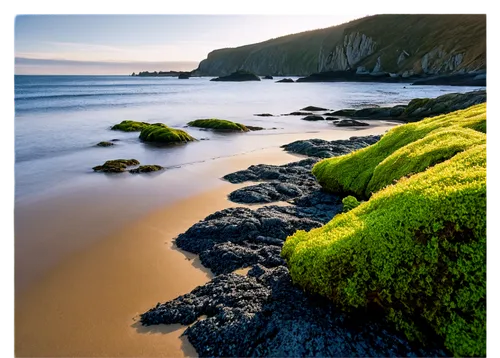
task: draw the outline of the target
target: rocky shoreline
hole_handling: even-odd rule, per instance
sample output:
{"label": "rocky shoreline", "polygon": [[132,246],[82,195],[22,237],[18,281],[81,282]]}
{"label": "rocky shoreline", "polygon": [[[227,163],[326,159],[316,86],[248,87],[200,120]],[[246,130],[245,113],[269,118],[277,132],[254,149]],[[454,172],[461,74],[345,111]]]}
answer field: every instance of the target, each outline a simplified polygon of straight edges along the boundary
{"label": "rocky shoreline", "polygon": [[295,82],[370,82],[393,83],[406,83],[412,85],[439,85],[462,86],[478,86],[482,87],[486,86],[486,71],[475,71],[468,73],[455,73],[436,75],[421,75],[401,76],[385,72],[373,74],[369,73],[362,73],[353,70],[351,71],[328,71],[310,74],[311,75],[299,78]]}
{"label": "rocky shoreline", "polygon": [[[233,183],[251,181],[260,183],[236,190],[229,195],[230,200],[242,203],[268,203],[287,200],[288,206],[268,205],[255,210],[245,207],[225,209],[208,216],[177,237],[174,241],[179,248],[199,255],[202,264],[217,275],[211,282],[171,301],[156,306],[141,316],[141,324],[146,325],[181,323],[189,326],[184,333],[200,356],[447,356],[440,341],[430,339],[425,347],[409,343],[403,333],[398,332],[381,316],[367,316],[365,311],[345,313],[340,311],[328,301],[320,297],[308,294],[293,285],[287,268],[280,254],[284,239],[297,230],[308,230],[321,226],[342,210],[342,197],[322,191],[311,172],[312,166],[321,158],[342,155],[367,146],[379,140],[381,136],[368,136],[335,141],[309,140],[295,142],[284,146],[285,150],[310,156],[310,158],[280,166],[266,165],[254,165],[245,170],[226,175],[224,179]],[[252,267],[247,275],[235,274],[234,270]]]}

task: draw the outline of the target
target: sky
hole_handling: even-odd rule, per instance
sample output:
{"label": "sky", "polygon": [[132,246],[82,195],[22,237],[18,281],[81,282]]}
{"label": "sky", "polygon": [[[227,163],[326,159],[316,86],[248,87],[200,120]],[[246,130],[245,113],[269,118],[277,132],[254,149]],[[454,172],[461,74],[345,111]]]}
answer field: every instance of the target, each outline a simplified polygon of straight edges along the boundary
{"label": "sky", "polygon": [[15,20],[15,74],[128,74],[141,71],[191,70],[196,68],[201,60],[205,59],[210,51],[220,48],[233,47],[264,41],[273,38],[299,32],[333,26],[368,15],[362,12],[334,15],[129,15],[18,15]]}

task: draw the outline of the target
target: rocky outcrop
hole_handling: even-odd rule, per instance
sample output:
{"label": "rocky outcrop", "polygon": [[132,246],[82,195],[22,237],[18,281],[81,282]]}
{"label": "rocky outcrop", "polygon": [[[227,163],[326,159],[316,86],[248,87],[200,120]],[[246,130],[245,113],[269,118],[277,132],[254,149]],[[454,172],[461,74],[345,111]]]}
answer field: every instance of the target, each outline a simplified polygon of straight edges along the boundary
{"label": "rocky outcrop", "polygon": [[486,102],[486,90],[479,90],[463,93],[452,93],[443,95],[436,98],[420,98],[414,99],[407,105],[399,105],[392,107],[385,107],[365,108],[357,110],[346,109],[333,112],[332,115],[354,118],[369,119],[388,119],[399,120],[407,122],[417,121],[427,117],[435,116],[452,112],[458,110],[467,108],[473,105]]}
{"label": "rocky outcrop", "polygon": [[164,169],[162,166],[158,165],[142,165],[135,169],[131,169],[129,172],[133,174],[149,173],[163,170]]}
{"label": "rocky outcrop", "polygon": [[324,120],[324,118],[322,116],[318,115],[311,115],[307,116],[301,119],[304,120],[309,121],[313,121]]}
{"label": "rocky outcrop", "polygon": [[365,126],[369,126],[369,124],[368,123],[355,120],[351,119],[343,119],[339,120],[335,120],[332,122],[335,126],[340,127],[354,127]]}
{"label": "rocky outcrop", "polygon": [[[200,356],[226,357],[255,356],[391,356],[446,356],[447,352],[439,349],[431,339],[427,340],[425,348],[422,344],[410,344],[402,333],[397,333],[384,317],[373,313],[368,315],[365,310],[346,313],[340,311],[326,299],[308,294],[294,285],[280,253],[284,241],[290,233],[299,230],[310,230],[322,225],[343,209],[339,196],[322,192],[316,187],[307,194],[294,199],[291,206],[266,206],[256,210],[245,208],[231,208],[214,213],[196,224],[183,234],[179,235],[175,241],[180,248],[198,254],[203,265],[216,274],[215,278],[205,285],[197,287],[191,292],[168,302],[160,303],[140,316],[141,323],[147,326],[151,325],[180,323],[187,326],[185,334]],[[261,165],[252,166],[245,170],[227,175],[225,179],[238,183],[248,180],[270,180],[273,184],[295,181],[296,177],[314,180],[309,168],[318,160],[312,158],[281,166]],[[252,267],[246,275],[231,273],[237,268]],[[328,142],[330,146],[344,146],[343,141]],[[366,137],[365,146],[374,141],[375,137]],[[353,138],[352,142],[363,142],[361,138]],[[299,186],[302,191],[305,187],[302,182]]]}
{"label": "rocky outcrop", "polygon": [[135,159],[118,159],[116,160],[108,160],[103,164],[92,168],[95,172],[112,173],[121,173],[126,171],[127,167],[139,165],[141,163]]}
{"label": "rocky outcrop", "polygon": [[301,140],[290,143],[286,145],[282,146],[286,151],[318,158],[327,158],[335,156],[347,154],[355,150],[360,149],[377,142],[381,137],[377,135],[372,136],[352,137],[347,140],[340,140],[328,141],[320,139]]}
{"label": "rocky outcrop", "polygon": [[228,81],[233,82],[252,81],[260,81],[259,77],[253,73],[247,71],[239,70],[238,70],[226,76],[223,76],[211,79],[211,81]]}
{"label": "rocky outcrop", "polygon": [[482,15],[376,15],[363,18],[333,27],[290,35],[255,44],[212,51],[195,72],[200,75],[226,75],[239,69],[244,68],[259,75],[270,75],[281,76],[292,75],[305,76],[313,73],[346,71],[365,76],[373,81],[381,80],[379,76],[399,79],[457,73],[467,73],[486,69],[486,17]]}

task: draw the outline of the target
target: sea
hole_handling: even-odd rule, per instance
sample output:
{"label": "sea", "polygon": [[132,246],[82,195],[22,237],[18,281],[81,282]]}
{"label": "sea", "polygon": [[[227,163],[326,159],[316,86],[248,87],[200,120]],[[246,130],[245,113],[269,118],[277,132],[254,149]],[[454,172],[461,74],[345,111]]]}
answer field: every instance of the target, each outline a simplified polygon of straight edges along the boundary
{"label": "sea", "polygon": [[[123,183],[142,181],[145,194],[153,181],[144,177],[159,179],[163,176],[176,176],[176,169],[221,158],[284,144],[282,134],[309,133],[312,139],[317,132],[341,130],[327,121],[310,122],[302,120],[300,116],[282,116],[312,104],[332,110],[401,104],[406,104],[413,98],[438,96],[446,93],[478,90],[478,87],[416,86],[400,83],[275,83],[280,79],[245,82],[214,82],[207,78],[191,78],[187,80],[165,77],[99,76],[37,76],[15,75],[15,203],[65,194],[86,188],[87,190],[105,185],[112,187],[124,185],[122,189],[133,188]],[[155,123],[160,122],[186,131],[200,141],[187,144],[161,147],[141,143],[137,132],[127,133],[110,130],[111,126],[125,120],[131,120]],[[143,164],[158,164],[168,169],[160,173],[145,176],[128,174],[108,175],[93,172],[92,168],[108,160],[136,158]],[[220,118],[267,129],[246,133],[221,133],[185,127],[188,122],[199,118]],[[118,139],[113,147],[96,147],[97,142]],[[274,117],[258,117],[258,113],[272,113]],[[163,195],[170,195],[176,190],[162,190]],[[162,196],[157,192],[148,192],[153,197]],[[182,181],[189,181],[189,177],[183,177]]]}

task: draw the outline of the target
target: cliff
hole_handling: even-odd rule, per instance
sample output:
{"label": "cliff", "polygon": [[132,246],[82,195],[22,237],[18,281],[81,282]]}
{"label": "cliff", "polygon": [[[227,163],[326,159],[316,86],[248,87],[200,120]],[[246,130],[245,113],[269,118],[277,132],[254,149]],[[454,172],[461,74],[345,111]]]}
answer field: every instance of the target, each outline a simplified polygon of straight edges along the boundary
{"label": "cliff", "polygon": [[486,15],[375,15],[328,28],[289,35],[259,43],[235,48],[221,49],[210,52],[207,58],[199,64],[196,74],[210,76],[223,76],[242,69],[261,75],[292,76],[302,76],[317,72],[336,71],[355,71],[359,74],[369,74],[373,75],[390,74],[391,76],[408,77],[415,75],[431,75],[457,73],[466,73],[486,69]]}

